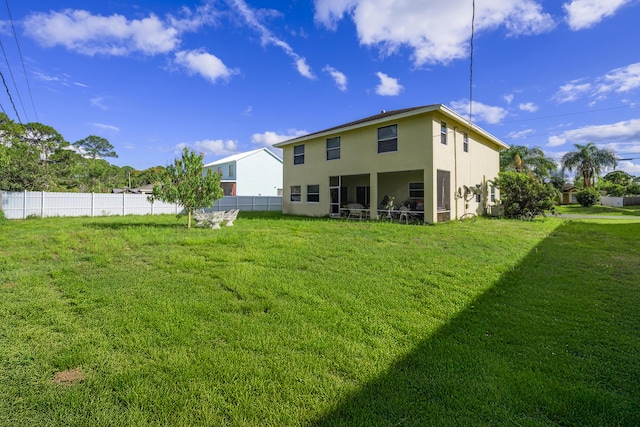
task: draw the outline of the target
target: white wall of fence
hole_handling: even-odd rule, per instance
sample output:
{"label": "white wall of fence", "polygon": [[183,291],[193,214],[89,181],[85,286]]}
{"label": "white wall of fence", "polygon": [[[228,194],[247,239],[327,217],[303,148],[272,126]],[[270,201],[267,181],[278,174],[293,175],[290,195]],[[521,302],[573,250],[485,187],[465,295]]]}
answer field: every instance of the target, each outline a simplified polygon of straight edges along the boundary
{"label": "white wall of fence", "polygon": [[[90,216],[168,214],[178,214],[183,208],[177,204],[173,204],[157,201],[153,203],[149,202],[146,195],[136,194],[70,193],[37,192],[0,192],[1,207],[7,219],[20,219],[32,216],[42,217],[61,216]],[[207,210],[221,210],[238,209],[242,211],[282,211],[282,198],[278,196],[225,196]]]}
{"label": "white wall of fence", "polygon": [[601,198],[601,203],[603,206],[618,207],[623,207],[624,205],[624,199],[623,197],[603,196]]}

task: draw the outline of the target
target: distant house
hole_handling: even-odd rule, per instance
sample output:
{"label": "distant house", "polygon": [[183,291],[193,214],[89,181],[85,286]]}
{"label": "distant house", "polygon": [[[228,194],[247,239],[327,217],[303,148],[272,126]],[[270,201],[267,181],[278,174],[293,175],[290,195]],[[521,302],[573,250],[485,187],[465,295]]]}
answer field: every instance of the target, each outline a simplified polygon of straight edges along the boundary
{"label": "distant house", "polygon": [[281,159],[275,154],[266,148],[262,148],[237,154],[204,165],[205,171],[209,169],[222,175],[221,185],[225,196],[273,196],[282,195],[283,164]]}
{"label": "distant house", "polygon": [[312,216],[343,216],[356,205],[359,215],[364,207],[371,218],[379,218],[390,206],[401,211],[408,205],[427,224],[458,218],[468,212],[480,214],[499,198],[497,189],[487,184],[499,174],[499,151],[509,148],[506,144],[445,106],[439,104],[385,112],[276,144],[275,146],[283,149],[284,179],[283,213]]}
{"label": "distant house", "polygon": [[153,190],[154,184],[149,184],[136,188],[130,188],[126,187],[121,189],[114,189],[113,188],[112,193],[117,194],[125,193],[138,194],[152,194]]}
{"label": "distant house", "polygon": [[561,204],[565,205],[570,204],[578,204],[577,198],[577,194],[580,189],[572,184],[563,184]]}

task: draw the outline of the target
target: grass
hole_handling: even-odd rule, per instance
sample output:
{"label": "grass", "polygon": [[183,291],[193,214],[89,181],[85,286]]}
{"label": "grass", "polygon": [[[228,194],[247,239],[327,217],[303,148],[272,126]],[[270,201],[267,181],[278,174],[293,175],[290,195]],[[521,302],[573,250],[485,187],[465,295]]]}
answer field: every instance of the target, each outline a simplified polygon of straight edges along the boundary
{"label": "grass", "polygon": [[555,207],[556,212],[563,214],[595,215],[627,216],[640,216],[640,205],[635,206],[615,207],[596,205],[588,208],[577,205],[559,205]]}
{"label": "grass", "polygon": [[188,230],[172,216],[149,217],[59,218],[0,222],[0,426],[122,426],[202,426],[513,425],[640,425],[639,246],[640,224],[606,220],[585,222],[551,219],[529,222],[486,220],[430,226],[406,226],[388,223],[311,219],[242,213],[233,228]]}

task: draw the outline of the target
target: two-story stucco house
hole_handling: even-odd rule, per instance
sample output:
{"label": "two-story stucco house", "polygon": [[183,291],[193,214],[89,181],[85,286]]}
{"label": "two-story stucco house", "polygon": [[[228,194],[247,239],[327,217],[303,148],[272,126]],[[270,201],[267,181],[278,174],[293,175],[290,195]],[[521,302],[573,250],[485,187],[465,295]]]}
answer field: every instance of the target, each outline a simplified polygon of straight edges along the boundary
{"label": "two-story stucco house", "polygon": [[258,149],[230,156],[204,165],[205,172],[209,169],[222,175],[221,184],[225,196],[277,196],[282,195],[283,166],[282,159],[266,148]]}
{"label": "two-story stucco house", "polygon": [[416,211],[423,211],[421,218],[428,224],[459,217],[468,212],[482,213],[483,205],[482,194],[475,194],[465,198],[463,188],[484,189],[487,205],[497,198],[497,190],[487,183],[499,174],[499,151],[508,148],[506,144],[445,106],[438,104],[386,112],[276,144],[275,146],[283,149],[284,173],[283,213],[310,216],[339,216],[346,206],[354,203],[365,207],[372,218],[380,217],[382,204],[393,198],[396,210],[405,205]]}

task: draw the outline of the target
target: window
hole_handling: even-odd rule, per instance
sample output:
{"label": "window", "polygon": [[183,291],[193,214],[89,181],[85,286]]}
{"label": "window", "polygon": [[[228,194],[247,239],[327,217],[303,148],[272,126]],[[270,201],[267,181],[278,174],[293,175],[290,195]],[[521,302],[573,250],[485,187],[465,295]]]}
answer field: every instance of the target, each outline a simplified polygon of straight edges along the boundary
{"label": "window", "polygon": [[340,159],[340,137],[334,137],[326,140],[326,148],[327,152],[326,155],[326,159],[329,160]]}
{"label": "window", "polygon": [[293,202],[300,202],[301,200],[301,186],[291,186],[290,189],[290,201]]}
{"label": "window", "polygon": [[320,194],[319,185],[308,185],[307,188],[307,202],[310,203],[316,203],[320,201]]}
{"label": "window", "polygon": [[441,143],[445,145],[447,145],[447,126],[446,122],[441,122]]}
{"label": "window", "polygon": [[384,127],[378,128],[378,153],[398,151],[397,138],[397,125],[392,125]]}
{"label": "window", "polygon": [[223,175],[223,171],[222,167],[217,167],[217,173],[221,175]]}
{"label": "window", "polygon": [[477,191],[476,192],[476,201],[477,203],[481,203],[482,201],[482,193],[481,188],[483,187],[480,184],[476,185],[476,187]]}
{"label": "window", "polygon": [[299,146],[294,146],[294,150],[293,163],[294,165],[303,164],[304,164],[304,158],[305,146],[303,145],[297,145]]}
{"label": "window", "polygon": [[491,186],[490,195],[490,199],[492,203],[495,203],[496,199],[496,194],[495,187],[493,186]]}
{"label": "window", "polygon": [[465,152],[469,152],[469,144],[468,135],[469,134],[465,133],[463,135],[463,151]]}
{"label": "window", "polygon": [[229,177],[233,178],[235,175],[235,166],[234,164],[230,164],[229,167]]}
{"label": "window", "polygon": [[424,183],[422,182],[412,182],[414,183],[409,183],[409,198],[424,198]]}

